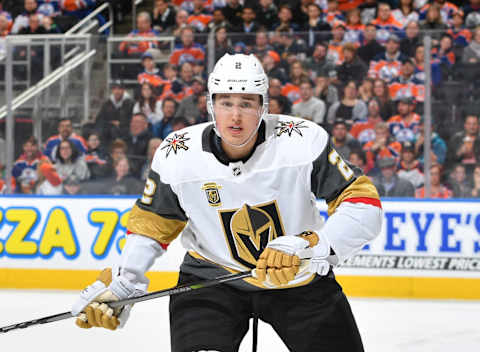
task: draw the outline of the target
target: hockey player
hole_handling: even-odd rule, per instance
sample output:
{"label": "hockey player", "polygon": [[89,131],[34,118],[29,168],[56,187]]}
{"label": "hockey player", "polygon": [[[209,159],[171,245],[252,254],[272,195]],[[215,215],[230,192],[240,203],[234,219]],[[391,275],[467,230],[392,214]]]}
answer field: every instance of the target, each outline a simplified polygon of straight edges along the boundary
{"label": "hockey player", "polygon": [[[148,282],[144,275],[154,261],[166,251],[169,244],[179,235],[187,252],[180,268],[179,284],[254,269],[254,277],[172,296],[170,304],[171,351],[237,351],[249,327],[249,318],[255,316],[270,324],[291,351],[363,351],[361,338],[348,302],[332,271],[332,267],[341,264],[378,235],[381,225],[382,210],[376,189],[360,171],[343,160],[330,144],[328,134],[315,123],[289,116],[268,114],[268,80],[259,61],[253,56],[225,54],[217,63],[208,80],[208,109],[214,121],[174,132],[166,138],[155,154],[142,198],[137,201],[130,213],[127,240],[118,265],[111,271],[103,271],[98,281],[85,289],[71,311],[78,315],[77,325],[85,328],[97,326],[113,329],[125,323],[129,309],[113,310],[105,303],[135,295],[146,290]],[[316,205],[316,197],[327,200],[330,217],[324,224]]]}

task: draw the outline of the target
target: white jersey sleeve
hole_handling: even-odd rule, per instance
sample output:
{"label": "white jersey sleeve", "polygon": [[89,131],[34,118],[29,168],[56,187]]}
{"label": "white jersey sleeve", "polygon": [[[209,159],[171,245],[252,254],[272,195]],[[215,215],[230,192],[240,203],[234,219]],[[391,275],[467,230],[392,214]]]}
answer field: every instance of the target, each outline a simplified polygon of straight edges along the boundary
{"label": "white jersey sleeve", "polygon": [[[375,238],[380,233],[382,216],[381,205],[378,193],[374,185],[366,176],[362,175],[361,170],[344,160],[334,148],[333,143],[329,142],[324,146],[318,145],[318,156],[313,162],[313,167],[311,175],[311,188],[316,197],[327,200],[329,218],[321,228],[312,229],[327,238],[335,254],[332,264],[340,264],[360,250],[366,244]],[[321,134],[327,134],[322,129]]]}

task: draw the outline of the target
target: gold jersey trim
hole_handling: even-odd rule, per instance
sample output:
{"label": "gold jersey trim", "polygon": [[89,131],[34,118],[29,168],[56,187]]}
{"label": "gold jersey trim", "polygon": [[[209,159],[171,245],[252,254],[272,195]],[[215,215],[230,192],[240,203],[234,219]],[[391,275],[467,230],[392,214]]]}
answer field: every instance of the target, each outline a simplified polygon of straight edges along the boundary
{"label": "gold jersey trim", "polygon": [[157,214],[142,209],[135,204],[131,211],[128,222],[127,227],[130,232],[140,234],[151,238],[163,244],[169,244],[179,235],[186,225],[186,221],[165,218]]}
{"label": "gold jersey trim", "polygon": [[334,213],[337,208],[345,199],[361,197],[366,197],[376,199],[380,199],[376,188],[367,176],[363,175],[359,177],[346,188],[343,191],[337,198],[333,200],[328,203],[328,215],[330,216]]}

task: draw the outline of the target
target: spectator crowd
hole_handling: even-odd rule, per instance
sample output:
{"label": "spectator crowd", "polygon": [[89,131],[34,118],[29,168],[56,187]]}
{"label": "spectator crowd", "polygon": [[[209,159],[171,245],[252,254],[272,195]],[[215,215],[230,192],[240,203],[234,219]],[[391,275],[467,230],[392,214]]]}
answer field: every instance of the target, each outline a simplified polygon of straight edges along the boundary
{"label": "spectator crowd", "polygon": [[[23,143],[23,153],[16,162],[13,171],[15,193],[60,194],[139,194],[155,150],[169,134],[187,126],[208,121],[206,94],[207,60],[209,56],[217,59],[226,53],[252,53],[260,59],[269,78],[269,111],[274,114],[287,114],[314,121],[329,130],[334,147],[346,160],[362,169],[375,183],[381,196],[425,198],[425,171],[430,174],[432,198],[480,198],[480,110],[474,99],[480,98],[480,61],[480,0],[450,2],[443,0],[397,0],[383,1],[359,0],[171,0],[155,0],[152,11],[138,13],[136,27],[128,36],[132,38],[139,37],[139,41],[124,41],[116,49],[119,55],[138,60],[138,66],[116,67],[108,98],[101,105],[94,119],[75,132],[70,119],[61,119],[54,134],[43,144],[31,137]],[[29,30],[35,18],[42,24],[72,1],[25,0],[25,12],[14,18],[0,6],[0,33]],[[432,37],[431,60],[432,100],[442,102],[432,113],[430,170],[424,170],[425,150],[424,109],[426,73],[423,39],[427,33]],[[157,60],[166,47],[161,38],[166,35],[175,37],[175,46],[166,63]],[[454,95],[463,108],[453,112],[444,104]],[[207,36],[213,37],[214,45],[207,45]],[[42,12],[45,7],[55,9],[49,14]],[[136,84],[126,84],[133,77]],[[75,1],[88,4],[95,1]]]}

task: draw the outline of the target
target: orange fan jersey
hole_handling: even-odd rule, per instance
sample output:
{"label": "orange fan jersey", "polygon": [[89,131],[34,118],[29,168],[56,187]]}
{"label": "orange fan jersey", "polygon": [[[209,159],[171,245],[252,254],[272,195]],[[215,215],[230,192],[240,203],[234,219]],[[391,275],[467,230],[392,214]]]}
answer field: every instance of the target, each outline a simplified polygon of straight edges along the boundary
{"label": "orange fan jersey", "polygon": [[355,123],[352,127],[350,131],[350,134],[362,144],[368,143],[369,142],[375,139],[375,126],[377,122],[373,122],[370,120],[366,120],[368,121],[360,121]]}
{"label": "orange fan jersey", "polygon": [[[445,199],[452,198],[453,194],[452,191],[447,188],[443,185],[442,184],[439,190],[439,191],[435,193],[431,193],[430,198]],[[415,194],[415,198],[425,198],[425,186],[421,188],[416,190]]]}
{"label": "orange fan jersey", "polygon": [[424,83],[414,77],[413,79],[406,81],[406,82],[400,79],[402,77],[394,78],[389,86],[389,93],[392,100],[398,100],[404,98],[414,97],[417,102],[424,102],[425,96],[425,88]]}
{"label": "orange fan jersey", "polygon": [[282,95],[288,98],[290,102],[294,102],[300,99],[300,87],[291,83],[287,83],[282,87],[281,91],[281,95]]}
{"label": "orange fan jersey", "polygon": [[404,55],[398,52],[394,59],[387,58],[386,53],[381,53],[374,58],[370,63],[370,67],[369,69],[368,76],[375,79],[380,78],[387,82],[391,82],[394,78],[399,76],[401,70],[402,62],[406,59]]}
{"label": "orange fan jersey", "polygon": [[200,44],[194,43],[191,47],[187,48],[181,44],[176,46],[176,47],[171,55],[169,60],[170,64],[176,65],[177,66],[182,64],[185,62],[197,62],[205,60],[205,53],[203,49]]}
{"label": "orange fan jersey", "polygon": [[327,56],[328,56],[334,59],[336,65],[340,65],[344,62],[343,45],[345,44],[343,41],[339,43],[337,42],[330,42],[328,46]]}
{"label": "orange fan jersey", "polygon": [[199,31],[201,32],[205,31],[208,25],[212,20],[213,17],[211,15],[203,14],[200,14],[196,15],[192,15],[188,17],[187,22],[187,23],[195,28]]}
{"label": "orange fan jersey", "polygon": [[391,136],[393,136],[397,141],[402,143],[408,141],[413,142],[418,131],[421,120],[421,116],[413,112],[413,117],[410,122],[407,123],[402,116],[398,115],[393,116],[387,121],[389,126]]}
{"label": "orange fan jersey", "polygon": [[393,157],[398,161],[399,160],[402,147],[400,143],[396,141],[391,142],[386,146],[382,147],[376,154],[373,152],[372,147],[375,141],[373,140],[368,142],[363,146],[363,150],[366,152],[367,166],[370,169],[374,168],[376,161],[382,158]]}
{"label": "orange fan jersey", "polygon": [[338,0],[338,10],[344,12],[346,12],[353,9],[358,7],[359,6],[364,3],[365,0]]}
{"label": "orange fan jersey", "polygon": [[377,30],[376,39],[381,44],[385,44],[390,36],[390,35],[395,34],[399,35],[403,30],[403,25],[394,18],[391,14],[388,20],[383,21],[379,18],[375,19],[371,23],[376,26]]}
{"label": "orange fan jersey", "polygon": [[149,82],[152,86],[157,87],[161,85],[164,85],[170,82],[166,80],[165,80],[161,77],[158,75],[154,73],[142,72],[144,73],[140,73],[137,77],[139,83],[142,84],[145,82]]}

